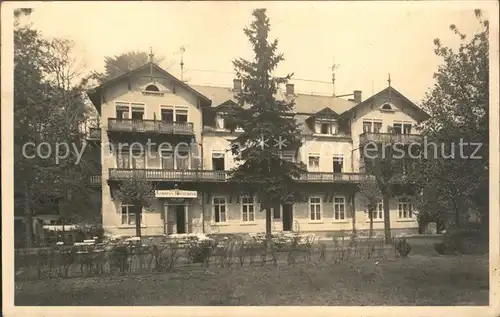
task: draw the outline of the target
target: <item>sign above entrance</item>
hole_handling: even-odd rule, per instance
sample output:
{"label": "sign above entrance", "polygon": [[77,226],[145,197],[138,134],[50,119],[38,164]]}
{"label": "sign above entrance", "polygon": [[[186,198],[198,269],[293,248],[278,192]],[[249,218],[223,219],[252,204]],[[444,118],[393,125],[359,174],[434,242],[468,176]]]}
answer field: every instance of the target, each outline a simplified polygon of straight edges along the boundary
{"label": "sign above entrance", "polygon": [[155,197],[158,198],[197,198],[197,191],[192,191],[175,189],[173,190],[156,190],[155,193]]}

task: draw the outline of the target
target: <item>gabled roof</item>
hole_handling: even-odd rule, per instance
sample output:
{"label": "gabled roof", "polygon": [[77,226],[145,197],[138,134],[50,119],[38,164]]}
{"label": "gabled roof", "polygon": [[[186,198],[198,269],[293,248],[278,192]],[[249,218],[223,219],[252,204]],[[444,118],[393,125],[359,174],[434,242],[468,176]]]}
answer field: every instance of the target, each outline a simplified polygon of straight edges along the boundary
{"label": "gabled roof", "polygon": [[[332,109],[335,113],[340,114],[355,106],[355,103],[341,98],[330,96],[307,94],[298,93],[288,97],[282,89],[279,89],[274,97],[279,100],[286,100],[290,101],[293,99],[295,103],[294,108],[295,113],[301,113],[313,115],[327,108]],[[233,89],[225,87],[221,87],[197,85],[191,86],[205,95],[212,100],[212,107],[216,107],[230,100],[237,103]]]}
{"label": "gabled roof", "polygon": [[328,107],[325,107],[325,108],[317,112],[317,113],[310,117],[311,118],[336,118],[340,115],[339,114],[335,112],[335,111]]}
{"label": "gabled roof", "polygon": [[344,116],[349,115],[361,107],[371,102],[375,99],[385,94],[390,92],[396,98],[404,100],[406,103],[416,110],[418,114],[422,115],[422,121],[427,119],[431,116],[428,114],[414,103],[408,99],[401,93],[391,86],[389,86],[365,100],[353,107],[341,115]]}
{"label": "gabled roof", "polygon": [[211,104],[211,100],[201,93],[189,85],[182,81],[177,78],[165,70],[154,63],[151,62],[135,69],[115,78],[109,80],[94,88],[87,91],[89,98],[100,113],[101,101],[101,95],[104,89],[119,82],[144,70],[150,67],[152,67],[154,71],[156,71],[165,76],[173,80],[180,86],[184,88],[198,96],[205,104],[209,105]]}

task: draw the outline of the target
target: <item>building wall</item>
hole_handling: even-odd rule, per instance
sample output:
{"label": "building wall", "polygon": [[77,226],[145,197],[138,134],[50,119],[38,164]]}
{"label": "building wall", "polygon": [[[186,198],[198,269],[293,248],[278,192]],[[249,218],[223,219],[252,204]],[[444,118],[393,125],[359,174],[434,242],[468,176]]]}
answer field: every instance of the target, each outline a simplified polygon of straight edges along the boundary
{"label": "building wall", "polygon": [[[111,189],[108,184],[109,174],[109,169],[117,167],[116,156],[111,147],[107,132],[108,124],[108,118],[116,118],[115,102],[121,102],[140,103],[144,104],[144,119],[161,119],[160,105],[181,106],[188,108],[188,122],[192,122],[196,140],[201,140],[202,115],[198,105],[198,99],[194,94],[177,85],[173,94],[173,82],[162,79],[155,79],[155,83],[164,94],[163,96],[151,95],[143,95],[144,88],[150,83],[149,73],[146,69],[139,77],[131,78],[129,87],[128,82],[124,81],[109,88],[104,93],[101,115],[101,136],[102,144],[101,148],[102,204],[102,216],[103,226],[105,230],[115,235],[135,235],[135,226],[121,225],[121,204],[116,199],[112,200]],[[162,212],[163,207],[158,200],[150,207],[151,211],[144,211],[142,234],[147,235],[154,235],[163,234],[164,229]],[[149,157],[145,163],[147,168],[160,168],[160,158]],[[130,139],[126,142],[132,144],[135,139]]]}
{"label": "building wall", "polygon": [[[197,98],[194,94],[180,87],[176,87],[175,95],[172,91],[172,83],[165,80],[157,80],[156,84],[164,92],[164,96],[145,96],[142,92],[145,86],[151,82],[146,76],[130,80],[130,90],[126,81],[105,91],[101,114],[102,166],[102,213],[103,225],[107,232],[116,235],[135,236],[135,225],[121,225],[121,205],[119,201],[111,199],[111,190],[107,182],[109,177],[109,168],[117,168],[116,155],[110,150],[107,132],[108,118],[115,118],[115,101],[145,103],[145,119],[161,118],[160,105],[184,106],[188,108],[188,122],[192,122],[197,142],[201,142],[203,146],[203,169],[212,170],[212,153],[224,154],[226,170],[232,169],[236,164],[231,153],[227,151],[234,136],[228,133],[206,133],[202,139],[202,118]],[[405,121],[416,123],[410,109],[405,109],[401,100],[395,99],[392,104],[399,110],[392,113],[382,112],[378,109],[386,100],[381,98],[364,108],[357,110],[356,118],[352,122],[352,141],[333,137],[308,137],[299,152],[298,159],[307,165],[309,154],[320,154],[319,172],[333,172],[333,155],[341,155],[344,159],[343,172],[359,172],[359,151],[355,151],[359,146],[359,135],[363,132],[363,119],[381,119],[383,124],[383,133],[395,121]],[[224,192],[213,192],[212,199],[203,201],[199,198],[190,201],[188,219],[190,232],[223,233],[265,232],[265,212],[261,212],[257,199],[254,206],[255,221],[248,223],[242,223],[242,206],[234,197],[230,200],[229,194]],[[353,229],[353,214],[356,222],[355,226],[358,230],[369,229],[369,221],[360,197],[352,201],[351,194],[340,189],[334,190],[334,195],[345,197],[346,218],[342,220],[335,220],[333,203],[324,191],[312,192],[310,196],[322,197],[322,215],[321,220],[311,222],[309,202],[295,203],[293,209],[293,228],[302,232],[330,232]],[[165,228],[165,199],[156,199],[150,207],[143,212],[142,225],[143,236],[154,235],[163,235]],[[392,229],[417,228],[416,219],[402,221],[398,219],[398,209],[397,202],[394,198],[390,205]],[[227,222],[218,224],[214,223],[213,212],[213,197],[226,197]],[[171,209],[167,209],[167,231],[172,232],[175,225],[175,215]],[[160,159],[151,157],[146,160],[146,168],[161,168]],[[282,219],[274,219],[272,229],[278,231],[282,230]],[[377,221],[373,224],[375,229],[383,229],[383,222]],[[202,216],[202,203],[205,208],[205,217]],[[145,71],[143,75],[147,76],[149,72]]]}
{"label": "building wall", "polygon": [[[363,120],[374,120],[382,122],[382,133],[388,133],[388,126],[392,126],[394,122],[403,123],[410,123],[415,126],[417,122],[415,119],[417,116],[414,110],[408,106],[404,100],[397,98],[391,98],[391,103],[394,107],[394,112],[381,111],[380,108],[384,103],[388,102],[388,95],[383,96],[383,95],[375,99],[369,104],[356,110],[355,118],[351,122],[352,139],[354,152],[353,153],[353,162],[354,170],[358,172],[360,171],[360,162],[359,137],[363,132]],[[418,133],[417,131],[412,131],[412,135]]]}

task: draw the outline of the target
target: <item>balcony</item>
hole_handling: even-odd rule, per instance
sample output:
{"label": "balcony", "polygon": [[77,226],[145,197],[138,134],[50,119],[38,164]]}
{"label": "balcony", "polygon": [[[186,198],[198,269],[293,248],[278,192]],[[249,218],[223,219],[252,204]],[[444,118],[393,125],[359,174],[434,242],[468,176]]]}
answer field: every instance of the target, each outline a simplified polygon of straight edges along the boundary
{"label": "balcony", "polygon": [[360,135],[360,145],[365,144],[371,142],[380,144],[381,143],[390,144],[397,143],[401,143],[405,144],[410,143],[421,143],[423,139],[423,135],[413,134],[403,134],[381,133],[370,133],[366,132]]}
{"label": "balcony", "polygon": [[101,185],[101,175],[91,175],[89,179],[90,185],[90,186],[95,187],[100,187]]}
{"label": "balcony", "polygon": [[149,133],[168,134],[189,135],[193,135],[193,124],[190,122],[170,122],[154,120],[121,119],[110,118],[108,121],[108,131],[117,132],[132,132]]}
{"label": "balcony", "polygon": [[[144,178],[151,181],[206,182],[225,182],[230,181],[228,174],[228,171],[206,170],[175,170],[153,169],[109,169],[109,179],[114,181],[127,180],[135,177]],[[322,172],[309,172],[302,175],[298,182],[325,183],[330,183],[335,182],[342,183],[344,182],[355,183],[365,178],[365,174],[359,173],[338,173],[338,174]]]}

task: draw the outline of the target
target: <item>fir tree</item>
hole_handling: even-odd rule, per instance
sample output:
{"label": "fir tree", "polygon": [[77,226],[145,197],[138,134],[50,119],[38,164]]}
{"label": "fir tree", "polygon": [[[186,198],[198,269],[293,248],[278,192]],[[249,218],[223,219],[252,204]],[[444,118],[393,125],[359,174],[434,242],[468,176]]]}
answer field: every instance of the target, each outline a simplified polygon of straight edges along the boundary
{"label": "fir tree", "polygon": [[271,208],[277,208],[286,201],[292,202],[301,196],[297,186],[297,180],[304,171],[304,165],[288,161],[282,159],[281,152],[287,150],[297,150],[301,144],[301,138],[300,129],[293,115],[294,104],[293,100],[282,100],[276,98],[279,86],[287,83],[291,78],[293,74],[282,77],[276,77],[272,75],[280,62],[284,60],[283,54],[277,52],[278,40],[268,41],[268,36],[270,29],[270,21],[266,14],[266,9],[255,9],[253,13],[254,21],[244,31],[252,46],[255,56],[253,60],[247,60],[240,58],[232,61],[238,77],[242,83],[242,88],[236,97],[240,106],[226,116],[232,129],[239,127],[244,131],[231,143],[231,151],[239,165],[230,172],[230,177],[237,183],[241,184],[240,189],[242,193],[250,195],[257,195],[260,202],[260,211],[266,211],[266,235],[270,240],[271,226]]}

